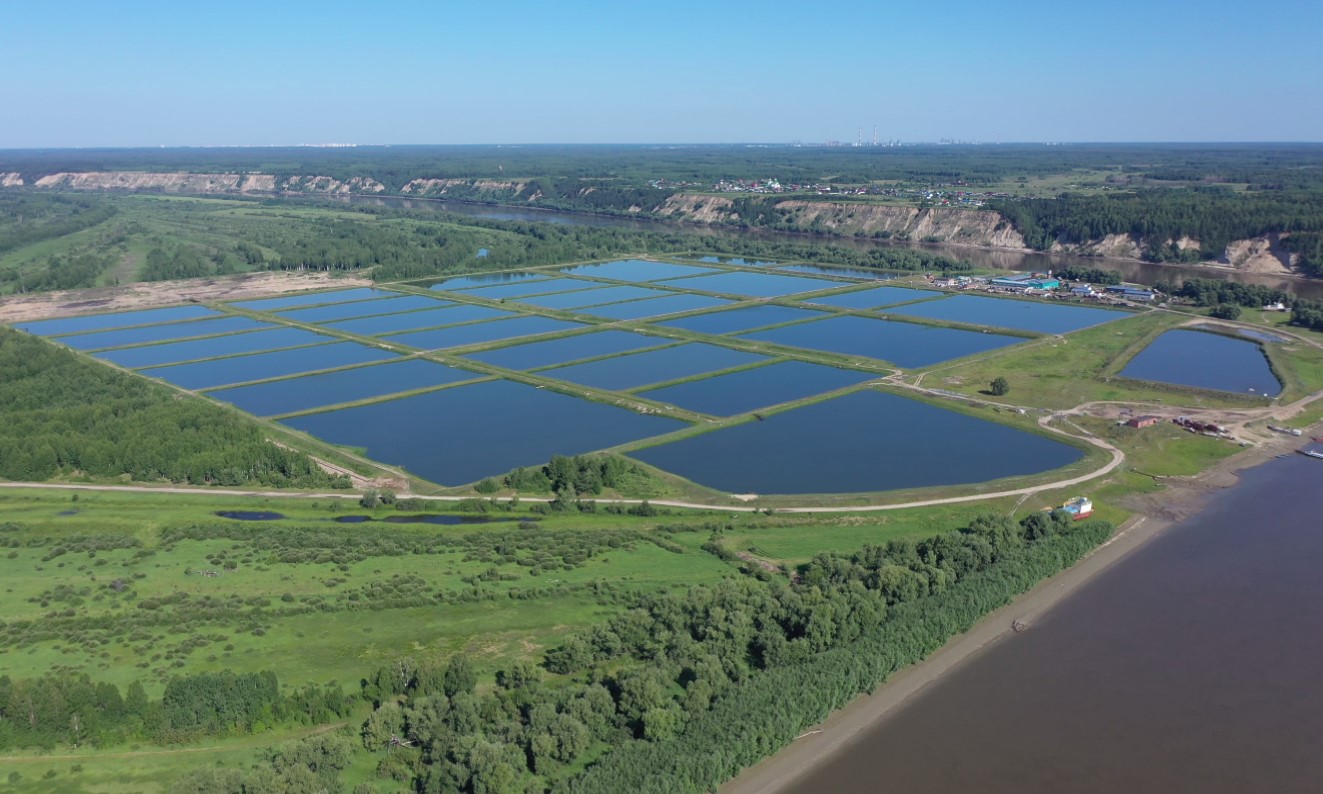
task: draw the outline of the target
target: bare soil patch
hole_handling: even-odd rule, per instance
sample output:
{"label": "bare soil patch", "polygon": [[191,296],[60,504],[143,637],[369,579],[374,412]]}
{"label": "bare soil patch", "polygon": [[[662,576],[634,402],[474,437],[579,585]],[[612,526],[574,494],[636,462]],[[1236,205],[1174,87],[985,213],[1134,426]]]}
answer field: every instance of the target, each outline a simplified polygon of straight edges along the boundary
{"label": "bare soil patch", "polygon": [[0,299],[0,322],[11,323],[106,312],[141,309],[190,302],[209,302],[250,299],[308,290],[368,286],[373,283],[369,278],[337,277],[321,272],[283,273],[264,272],[223,277],[154,282],[144,282],[108,287],[18,295]]}

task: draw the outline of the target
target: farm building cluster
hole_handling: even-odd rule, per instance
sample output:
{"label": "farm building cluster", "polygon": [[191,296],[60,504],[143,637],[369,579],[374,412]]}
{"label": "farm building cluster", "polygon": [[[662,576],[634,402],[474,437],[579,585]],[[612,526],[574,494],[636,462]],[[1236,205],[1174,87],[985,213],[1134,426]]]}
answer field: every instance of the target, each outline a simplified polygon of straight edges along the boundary
{"label": "farm building cluster", "polygon": [[1112,285],[1099,287],[1086,283],[1069,283],[1049,273],[1028,273],[994,277],[966,276],[939,277],[930,279],[935,286],[951,289],[984,291],[994,293],[1086,300],[1094,302],[1119,304],[1134,303],[1151,303],[1159,300],[1159,293],[1150,288],[1132,285]]}

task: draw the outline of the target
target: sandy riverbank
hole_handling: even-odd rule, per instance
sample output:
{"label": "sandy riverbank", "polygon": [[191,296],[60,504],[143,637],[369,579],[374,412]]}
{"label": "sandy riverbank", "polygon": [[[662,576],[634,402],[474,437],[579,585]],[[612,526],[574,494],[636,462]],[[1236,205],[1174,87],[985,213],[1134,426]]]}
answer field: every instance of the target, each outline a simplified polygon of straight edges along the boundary
{"label": "sandy riverbank", "polygon": [[1199,513],[1212,493],[1237,484],[1239,473],[1300,447],[1300,439],[1282,436],[1245,451],[1192,478],[1171,478],[1160,495],[1146,495],[1135,498],[1135,515],[1121,526],[1114,536],[1073,567],[1043,582],[1008,605],[989,614],[969,631],[950,640],[942,649],[924,661],[901,671],[870,695],[861,696],[785,748],[748,769],[721,788],[721,794],[774,794],[788,789],[819,765],[827,764],[878,723],[890,716],[917,694],[994,643],[1013,640],[1012,621],[1023,621],[1031,626],[1042,615],[1118,561],[1137,550],[1177,522]]}

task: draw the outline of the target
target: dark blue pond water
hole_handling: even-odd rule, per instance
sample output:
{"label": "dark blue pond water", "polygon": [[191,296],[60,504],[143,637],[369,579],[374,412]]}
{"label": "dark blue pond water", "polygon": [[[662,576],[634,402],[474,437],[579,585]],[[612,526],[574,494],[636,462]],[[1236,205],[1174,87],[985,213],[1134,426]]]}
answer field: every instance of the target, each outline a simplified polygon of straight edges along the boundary
{"label": "dark blue pond water", "polygon": [[639,396],[682,408],[716,416],[729,416],[851,386],[872,379],[877,375],[795,361],[785,361],[757,368],[647,391],[639,392]]}
{"label": "dark blue pond water", "polygon": [[642,298],[659,297],[674,294],[665,291],[632,286],[608,286],[608,287],[521,298],[519,302],[554,309],[570,309]]}
{"label": "dark blue pond water", "polygon": [[748,330],[766,326],[823,317],[822,313],[772,304],[743,307],[660,322],[661,325],[707,334],[722,334]]}
{"label": "dark blue pond water", "polygon": [[287,376],[302,373],[396,358],[397,354],[351,342],[340,343],[234,357],[216,360],[145,369],[142,374],[163,379],[187,389],[196,390],[237,383]]}
{"label": "dark blue pond water", "polygon": [[494,285],[537,280],[547,280],[551,277],[547,273],[519,271],[515,272],[491,273],[481,273],[440,280],[421,280],[410,283],[416,286],[421,286],[429,289],[441,291],[463,290]]}
{"label": "dark blue pond water", "polygon": [[837,317],[824,320],[741,335],[747,338],[852,356],[862,356],[888,361],[907,368],[925,367],[940,362],[1019,343],[1024,339],[995,334],[966,331],[894,321],[878,320],[859,317]]}
{"label": "dark blue pond water", "polygon": [[627,320],[648,318],[725,305],[730,302],[717,298],[693,294],[669,294],[664,297],[599,306],[582,310],[585,314],[619,320]]}
{"label": "dark blue pond water", "polygon": [[549,366],[566,362],[642,349],[671,343],[672,340],[615,330],[603,331],[473,353],[466,357],[497,366],[520,370]]}
{"label": "dark blue pond water", "polygon": [[93,354],[98,358],[108,360],[125,367],[134,368],[163,365],[208,358],[330,342],[334,338],[299,329],[283,327],[269,330],[189,341],[175,342],[142,347],[126,348]]}
{"label": "dark blue pond water", "polygon": [[18,328],[34,334],[46,336],[93,331],[156,323],[173,322],[221,317],[221,313],[201,306],[187,305],[166,308],[45,320],[13,324]]}
{"label": "dark blue pond water", "polygon": [[461,346],[581,328],[584,324],[548,318],[527,316],[441,329],[393,335],[384,338],[392,341],[425,350],[430,350]]}
{"label": "dark blue pond water", "polygon": [[928,290],[922,290],[899,287],[878,287],[836,295],[809,299],[809,303],[852,309],[869,309],[921,300],[943,298],[945,293]]}
{"label": "dark blue pond water", "polygon": [[1273,374],[1261,347],[1255,342],[1195,331],[1172,330],[1164,333],[1131,360],[1121,372],[1122,376],[1171,384],[1232,392],[1277,395],[1281,390],[1281,385]]}
{"label": "dark blue pond water", "polygon": [[546,370],[540,373],[545,376],[605,389],[620,390],[678,379],[767,360],[764,356],[701,343],[692,343],[679,346]]}
{"label": "dark blue pond water", "polygon": [[259,416],[284,414],[481,377],[479,374],[419,359],[401,361],[214,391],[209,396],[231,403],[243,410]]}
{"label": "dark blue pond water", "polygon": [[943,300],[900,307],[888,312],[893,314],[1056,334],[1066,333],[1134,316],[1130,313],[1098,308],[1022,300],[1014,300],[968,295],[958,295]]}
{"label": "dark blue pond water", "polygon": [[675,287],[726,294],[731,294],[755,297],[775,297],[842,287],[842,282],[815,279],[799,276],[789,276],[758,272],[727,272],[718,274],[683,280],[667,280],[661,283]]}
{"label": "dark blue pond water", "polygon": [[727,264],[739,266],[768,267],[775,266],[777,263],[771,261],[751,260],[740,258],[709,256],[702,256],[697,258],[697,261],[716,264]]}
{"label": "dark blue pond water", "polygon": [[494,300],[515,298],[576,290],[605,285],[583,280],[566,278],[556,278],[544,280],[513,283],[465,290],[464,295],[473,295]]}
{"label": "dark blue pond water", "polygon": [[423,309],[438,308],[453,305],[453,302],[415,295],[402,296],[366,301],[356,301],[304,309],[286,310],[279,312],[281,316],[291,320],[312,323],[320,323],[357,317],[374,316]]}
{"label": "dark blue pond water", "polygon": [[453,305],[448,307],[398,314],[393,314],[327,323],[326,327],[350,333],[369,336],[418,329],[453,325],[481,320],[515,317],[516,313],[498,309],[472,305]]}
{"label": "dark blue pond water", "polygon": [[182,323],[175,323],[87,333],[59,338],[61,343],[80,350],[92,350],[120,346],[192,338],[212,335],[274,328],[278,326],[244,317],[222,317],[213,319]]}
{"label": "dark blue pond water", "polygon": [[868,269],[839,266],[829,266],[809,264],[792,264],[779,267],[778,270],[820,275],[842,276],[850,278],[885,281],[896,278],[896,274]]}
{"label": "dark blue pond water", "polygon": [[638,413],[508,381],[495,381],[457,387],[387,402],[285,420],[285,424],[337,444],[366,448],[373,459],[405,467],[412,473],[439,484],[460,485],[518,467],[544,463],[554,454],[575,455],[678,429],[686,425],[674,419]]}
{"label": "dark blue pond water", "polygon": [[1083,456],[1081,451],[1053,440],[888,393],[867,390],[738,425],[628,454],[645,462],[710,487],[732,493],[783,494],[865,492],[971,483],[1012,476],[1034,474],[1069,464]]}
{"label": "dark blue pond water", "polygon": [[280,309],[355,301],[376,298],[392,297],[399,294],[373,288],[363,287],[351,289],[299,294],[279,297],[236,302],[231,305],[254,311],[272,311]]}
{"label": "dark blue pond water", "polygon": [[562,272],[572,273],[577,276],[612,279],[622,281],[649,281],[667,278],[673,278],[715,272],[714,269],[641,260],[624,260],[597,265],[585,265],[562,269]]}

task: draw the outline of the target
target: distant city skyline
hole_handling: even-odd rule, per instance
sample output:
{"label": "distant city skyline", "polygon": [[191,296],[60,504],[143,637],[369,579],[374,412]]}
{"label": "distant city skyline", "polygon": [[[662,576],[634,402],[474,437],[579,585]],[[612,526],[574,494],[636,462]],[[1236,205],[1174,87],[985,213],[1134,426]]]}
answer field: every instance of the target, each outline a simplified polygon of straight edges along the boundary
{"label": "distant city skyline", "polygon": [[938,8],[847,0],[819,8],[796,2],[639,4],[599,2],[457,4],[401,1],[376,7],[336,2],[190,4],[59,0],[38,4],[8,4],[3,13],[8,76],[0,83],[0,148],[306,145],[604,143],[872,143],[875,129],[879,142],[1231,142],[1323,140],[1323,70],[1312,53],[1323,12],[1318,3],[1146,2],[1127,0],[1084,6],[1028,0],[1010,6],[954,0]]}

